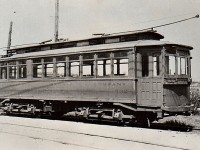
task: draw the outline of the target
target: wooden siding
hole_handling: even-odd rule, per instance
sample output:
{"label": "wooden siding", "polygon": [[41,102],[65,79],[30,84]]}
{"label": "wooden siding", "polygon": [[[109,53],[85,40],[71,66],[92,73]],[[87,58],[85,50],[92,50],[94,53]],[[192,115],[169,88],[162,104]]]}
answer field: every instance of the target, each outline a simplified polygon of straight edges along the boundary
{"label": "wooden siding", "polygon": [[162,102],[163,98],[162,93],[162,80],[159,78],[142,78],[140,79],[139,79],[137,84],[138,94],[138,105],[147,106],[153,106],[157,107],[158,106],[162,106]]}
{"label": "wooden siding", "polygon": [[184,105],[188,104],[189,100],[189,86],[187,85],[164,85],[164,105],[167,106],[186,106]]}
{"label": "wooden siding", "polygon": [[97,79],[99,80],[91,79],[86,80],[49,80],[27,81],[16,81],[14,82],[10,81],[0,83],[0,97],[1,99],[5,98],[24,99],[50,100],[55,100],[76,101],[84,101],[107,102],[111,102],[132,103],[136,103],[135,88],[135,81],[132,79]]}

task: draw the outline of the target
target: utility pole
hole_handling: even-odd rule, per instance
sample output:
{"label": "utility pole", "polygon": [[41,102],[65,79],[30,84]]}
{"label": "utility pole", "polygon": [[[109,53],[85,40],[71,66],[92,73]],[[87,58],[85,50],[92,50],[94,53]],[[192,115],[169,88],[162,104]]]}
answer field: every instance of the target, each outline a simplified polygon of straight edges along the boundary
{"label": "utility pole", "polygon": [[59,17],[59,0],[56,0],[55,3],[55,27],[54,40],[56,42],[58,42],[58,31]]}
{"label": "utility pole", "polygon": [[9,31],[8,40],[7,49],[9,50],[11,46],[12,34],[12,30],[13,22],[11,20],[10,25]]}

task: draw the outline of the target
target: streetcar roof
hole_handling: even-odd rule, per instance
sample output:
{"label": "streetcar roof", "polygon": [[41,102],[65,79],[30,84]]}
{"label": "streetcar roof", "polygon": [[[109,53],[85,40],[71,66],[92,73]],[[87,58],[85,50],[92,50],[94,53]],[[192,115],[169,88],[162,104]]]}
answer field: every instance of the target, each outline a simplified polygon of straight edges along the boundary
{"label": "streetcar roof", "polygon": [[[63,40],[65,41],[61,41],[55,42],[45,43],[45,41],[40,43],[26,44],[17,46],[13,46],[8,50],[15,50],[17,51],[22,49],[33,48],[33,47],[35,48],[45,46],[55,45],[57,44],[79,42],[92,40],[97,39],[104,39],[117,37],[124,36],[134,35],[143,34],[153,34],[156,39],[160,39],[159,40],[164,38],[164,36],[156,32],[158,31],[150,29],[148,30],[139,30],[135,31],[123,32],[108,34],[99,35],[94,37],[82,39],[72,40],[67,41]],[[50,41],[52,40],[47,40]]]}
{"label": "streetcar roof", "polygon": [[189,49],[187,50],[191,50],[194,49],[190,46],[178,44],[173,43],[166,41],[148,40],[140,40],[142,41],[137,41],[125,42],[108,44],[94,45],[79,47],[74,47],[58,49],[42,51],[34,52],[30,53],[16,54],[10,57],[5,58],[1,58],[1,60],[13,59],[18,58],[42,57],[46,57],[60,55],[65,55],[87,53],[96,52],[100,52],[118,50],[126,50],[131,49],[135,47],[154,46],[162,46],[167,45],[185,47]]}

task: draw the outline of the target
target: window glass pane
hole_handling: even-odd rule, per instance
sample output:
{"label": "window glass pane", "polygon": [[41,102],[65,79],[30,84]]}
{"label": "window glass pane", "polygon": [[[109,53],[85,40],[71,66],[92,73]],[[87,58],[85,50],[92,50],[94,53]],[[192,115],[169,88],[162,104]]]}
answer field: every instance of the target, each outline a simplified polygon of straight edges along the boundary
{"label": "window glass pane", "polygon": [[187,75],[191,75],[190,70],[191,72],[190,64],[189,66],[190,62],[190,59],[188,57],[186,60],[186,67]]}
{"label": "window glass pane", "polygon": [[66,56],[60,56],[56,57],[56,59],[57,62],[61,61],[65,61],[66,60]]}
{"label": "window glass pane", "polygon": [[6,62],[2,62],[1,64],[0,62],[0,66],[7,66],[7,63]]}
{"label": "window glass pane", "polygon": [[153,74],[154,76],[158,76],[160,74],[159,63],[159,56],[154,56],[153,59]]}
{"label": "window glass pane", "polygon": [[33,77],[36,78],[41,78],[42,76],[42,65],[33,65]]}
{"label": "window glass pane", "polygon": [[44,68],[45,77],[53,77],[53,64],[46,64],[45,63]]}
{"label": "window glass pane", "polygon": [[98,67],[97,65],[98,69],[98,76],[106,76],[111,75],[111,69],[110,62],[112,61],[108,60],[99,60],[98,62],[97,60]]}
{"label": "window glass pane", "polygon": [[149,76],[149,60],[148,56],[142,56],[142,76],[145,77]]}
{"label": "window glass pane", "polygon": [[186,58],[182,57],[178,57],[178,74],[181,75],[186,75],[187,73],[187,65],[186,62],[187,64]]}
{"label": "window glass pane", "polygon": [[1,76],[0,74],[1,79],[7,79],[7,68],[5,67],[1,67],[1,72],[0,70]]}
{"label": "window glass pane", "polygon": [[106,52],[108,53],[98,53],[98,58],[109,58],[110,57],[110,53]]}
{"label": "window glass pane", "polygon": [[78,62],[71,62],[70,65],[70,76],[73,77],[78,77],[80,73],[79,72],[79,67],[80,63]]}
{"label": "window glass pane", "polygon": [[25,60],[21,60],[20,62],[19,60],[19,64],[26,64],[26,61]]}
{"label": "window glass pane", "polygon": [[166,73],[169,75],[175,75],[175,56],[166,56]]}
{"label": "window glass pane", "polygon": [[8,63],[2,62],[0,64],[0,79],[6,79],[7,78],[6,73],[7,71],[6,70],[7,66],[6,68],[7,64]]}
{"label": "window glass pane", "polygon": [[93,61],[84,61],[83,64],[83,76],[93,76],[93,70],[94,64],[93,66]]}
{"label": "window glass pane", "polygon": [[118,60],[114,60],[114,75],[121,75],[128,76],[128,59],[116,59]]}
{"label": "window glass pane", "polygon": [[41,58],[37,58],[39,59],[33,59],[33,63],[41,63]]}
{"label": "window glass pane", "polygon": [[81,55],[71,55],[73,56],[69,56],[69,60],[79,60],[79,56]]}
{"label": "window glass pane", "polygon": [[127,54],[129,53],[125,52],[118,52],[114,53],[114,55],[115,59],[117,57],[127,57]]}
{"label": "window glass pane", "polygon": [[12,62],[7,63],[10,65],[16,65],[16,62],[14,61]]}
{"label": "window glass pane", "polygon": [[181,73],[181,69],[180,65],[181,67],[180,58],[178,56],[177,61],[178,65],[177,63],[178,67],[178,75],[182,74]]}
{"label": "window glass pane", "polygon": [[98,76],[103,76],[103,72],[104,68],[103,65],[103,61],[97,61],[98,67]]}
{"label": "window glass pane", "polygon": [[16,79],[16,73],[17,69],[16,71],[16,66],[11,66],[13,67],[9,67],[9,78],[12,79]]}
{"label": "window glass pane", "polygon": [[105,63],[106,69],[106,74],[104,75],[111,75],[111,61],[110,60],[106,60],[106,65]]}
{"label": "window glass pane", "polygon": [[57,77],[65,77],[66,75],[66,70],[65,72],[66,68],[66,63],[58,63],[57,66]]}
{"label": "window glass pane", "polygon": [[84,54],[83,57],[83,59],[94,59],[94,54]]}
{"label": "window glass pane", "polygon": [[19,78],[26,78],[27,76],[27,74],[26,65],[22,65],[20,66],[19,67]]}
{"label": "window glass pane", "polygon": [[176,49],[170,48],[172,49],[167,49],[165,52],[169,54],[176,54]]}
{"label": "window glass pane", "polygon": [[49,57],[51,58],[44,58],[44,62],[53,62],[53,57]]}

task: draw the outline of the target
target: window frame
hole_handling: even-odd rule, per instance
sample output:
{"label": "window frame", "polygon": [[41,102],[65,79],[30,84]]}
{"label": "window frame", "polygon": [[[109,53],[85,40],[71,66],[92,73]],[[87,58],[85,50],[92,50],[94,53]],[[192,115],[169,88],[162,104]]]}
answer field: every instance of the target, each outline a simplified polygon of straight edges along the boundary
{"label": "window frame", "polygon": [[[109,51],[101,52],[97,52],[78,54],[52,56],[33,58],[15,60],[11,61],[16,64],[7,64],[10,62],[4,62],[4,64],[0,66],[1,75],[0,76],[1,80],[3,77],[2,70],[4,70],[6,78],[15,79],[41,79],[54,78],[58,79],[63,78],[77,78],[81,79],[88,78],[101,78],[124,77],[129,77],[129,68],[130,60],[129,55],[130,49],[125,50]],[[11,73],[7,69],[11,67],[16,67],[11,69],[16,71],[14,76],[10,77]],[[118,67],[119,67],[117,74],[116,72],[116,65],[117,65],[116,61],[119,61]],[[128,65],[125,69],[126,73],[123,74],[122,71],[124,71],[124,65]],[[71,76],[73,72],[77,72],[75,76]],[[76,67],[75,71],[71,71],[73,67]],[[61,73],[57,70],[60,68],[62,69]],[[26,64],[29,59],[30,63]],[[50,75],[48,74],[49,70],[51,72]],[[104,69],[100,66],[104,65]],[[60,60],[59,57],[63,57]],[[87,75],[88,73],[89,71],[89,75]],[[100,69],[101,68],[101,72]]]}
{"label": "window frame", "polygon": [[[166,53],[165,56],[165,76],[174,77],[186,77],[190,76],[190,72],[189,71],[191,70],[189,62],[190,61],[189,58],[190,60],[190,55],[189,51],[179,50],[180,49],[176,50],[176,53],[172,54]],[[169,57],[172,56],[175,58],[175,74],[173,75],[168,74],[167,71],[167,67],[169,67],[166,62],[167,62],[166,59],[166,57]],[[181,63],[181,58],[184,58],[185,62],[185,66],[184,69],[185,67],[184,71],[185,69],[185,74],[181,74],[181,69],[182,71],[181,66],[182,68]]]}

